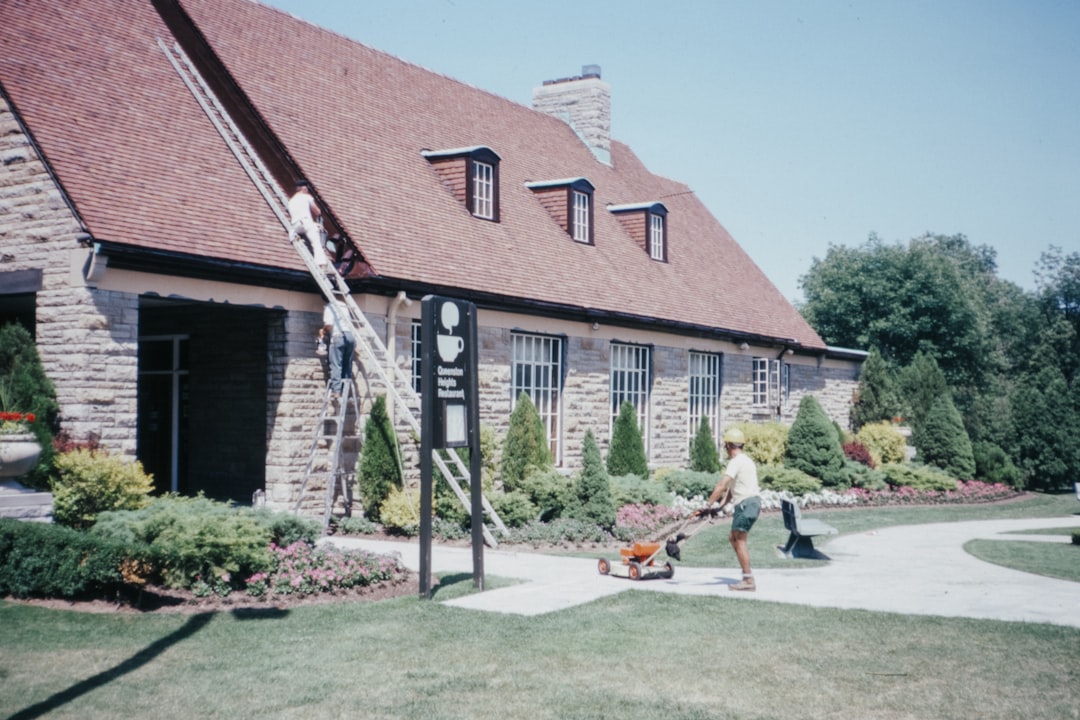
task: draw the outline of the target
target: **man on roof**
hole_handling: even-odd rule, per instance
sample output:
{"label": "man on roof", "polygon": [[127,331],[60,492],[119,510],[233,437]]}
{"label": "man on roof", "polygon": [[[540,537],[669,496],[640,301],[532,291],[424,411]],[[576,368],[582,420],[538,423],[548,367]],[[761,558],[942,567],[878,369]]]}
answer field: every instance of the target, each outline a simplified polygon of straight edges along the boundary
{"label": "man on roof", "polygon": [[327,258],[323,244],[322,231],[319,223],[321,219],[321,212],[310,191],[310,183],[305,180],[299,180],[296,184],[296,191],[289,200],[288,205],[293,235],[305,235],[310,246],[313,258],[321,270],[327,268]]}

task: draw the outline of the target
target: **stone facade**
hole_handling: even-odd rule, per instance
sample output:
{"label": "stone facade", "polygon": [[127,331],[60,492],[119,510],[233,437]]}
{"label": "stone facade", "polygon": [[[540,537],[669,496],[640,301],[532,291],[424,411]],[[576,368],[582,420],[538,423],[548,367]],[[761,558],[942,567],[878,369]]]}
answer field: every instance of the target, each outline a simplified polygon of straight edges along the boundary
{"label": "stone facade", "polygon": [[[189,389],[186,468],[209,495],[247,501],[253,488],[264,490],[268,506],[289,510],[296,502],[311,448],[325,384],[325,364],[313,354],[313,341],[321,320],[322,301],[317,295],[111,269],[87,273],[92,262],[107,263],[79,242],[87,233],[9,108],[0,104],[0,296],[5,294],[5,279],[40,272],[40,287],[36,287],[34,325],[39,351],[60,403],[62,427],[78,440],[92,434],[111,450],[134,458],[139,452],[140,411],[139,338],[183,331],[195,355]],[[571,473],[579,467],[584,434],[591,429],[603,452],[610,438],[610,366],[613,341],[651,347],[647,449],[652,467],[681,466],[688,460],[688,359],[690,351],[718,353],[722,358],[720,426],[736,421],[793,420],[801,396],[812,392],[834,420],[847,427],[849,405],[860,367],[857,361],[798,355],[788,358],[790,394],[778,412],[752,403],[753,356],[777,358],[782,348],[744,348],[729,342],[480,309],[479,318],[480,421],[504,437],[511,412],[511,354],[513,333],[524,332],[562,338],[565,363],[561,388],[561,470]],[[383,337],[391,319],[398,366],[409,368],[412,322],[420,317],[419,302],[397,314],[387,297],[357,296],[376,333]],[[415,432],[398,422],[408,467],[416,468]],[[313,514],[321,512],[326,486],[308,486],[304,509]],[[376,394],[386,392],[374,379],[361,377],[364,414]],[[351,433],[362,435],[364,417],[354,418]],[[348,464],[353,465],[359,448],[349,447]]]}

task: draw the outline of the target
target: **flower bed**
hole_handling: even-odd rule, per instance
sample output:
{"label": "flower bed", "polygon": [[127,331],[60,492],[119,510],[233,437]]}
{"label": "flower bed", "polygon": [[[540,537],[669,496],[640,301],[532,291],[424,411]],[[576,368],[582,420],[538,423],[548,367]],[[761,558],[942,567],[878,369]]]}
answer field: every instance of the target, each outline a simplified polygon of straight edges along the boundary
{"label": "flower bed", "polygon": [[313,546],[301,540],[284,547],[271,545],[275,568],[267,572],[253,574],[246,582],[246,592],[253,597],[276,596],[297,594],[306,595],[341,592],[382,582],[396,582],[407,576],[408,571],[396,557],[355,550],[342,550],[329,545]]}

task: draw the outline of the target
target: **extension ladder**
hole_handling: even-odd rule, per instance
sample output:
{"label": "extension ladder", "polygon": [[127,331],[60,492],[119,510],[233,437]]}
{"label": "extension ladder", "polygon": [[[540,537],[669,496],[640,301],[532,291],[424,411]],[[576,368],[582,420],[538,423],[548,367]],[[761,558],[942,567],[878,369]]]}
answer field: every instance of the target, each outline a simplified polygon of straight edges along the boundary
{"label": "extension ladder", "polygon": [[[354,358],[370,385],[372,377],[383,386],[397,411],[397,417],[406,423],[416,438],[420,438],[420,398],[413,388],[411,380],[391,359],[385,345],[352,297],[346,281],[334,267],[319,268],[303,237],[294,232],[287,213],[288,198],[180,45],[176,42],[170,47],[158,37],[159,46],[289,235],[289,239],[329,304],[340,326],[352,329],[357,344]],[[454,449],[433,450],[433,463],[465,508],[471,512],[471,503],[461,486],[470,479],[469,469]],[[482,506],[497,530],[506,536],[510,533],[486,497],[481,495]],[[327,508],[332,505],[337,485],[336,481],[327,483]],[[485,522],[483,529],[485,539],[491,548],[497,546],[497,541]],[[304,495],[313,463],[309,452],[309,463],[301,487],[300,500]],[[320,440],[317,427],[312,449],[314,453]],[[354,386],[353,402],[359,402]],[[323,520],[329,521],[328,511]],[[318,237],[309,242],[320,242]]]}

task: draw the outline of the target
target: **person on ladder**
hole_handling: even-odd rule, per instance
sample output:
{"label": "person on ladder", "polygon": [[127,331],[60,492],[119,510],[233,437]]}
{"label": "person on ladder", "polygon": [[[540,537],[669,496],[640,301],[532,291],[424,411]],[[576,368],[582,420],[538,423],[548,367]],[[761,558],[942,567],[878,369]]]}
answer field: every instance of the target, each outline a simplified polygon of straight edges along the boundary
{"label": "person on ladder", "polygon": [[356,342],[350,327],[341,325],[338,316],[334,311],[330,303],[326,303],[323,315],[323,326],[320,332],[321,337],[329,340],[330,389],[334,397],[340,396],[345,381],[352,381],[352,357],[355,350]]}
{"label": "person on ladder", "polygon": [[293,235],[302,235],[306,237],[311,248],[312,255],[320,270],[325,270],[328,265],[327,257],[324,248],[321,228],[318,223],[321,219],[321,212],[310,191],[310,183],[304,179],[296,182],[296,191],[288,202],[288,206]]}

